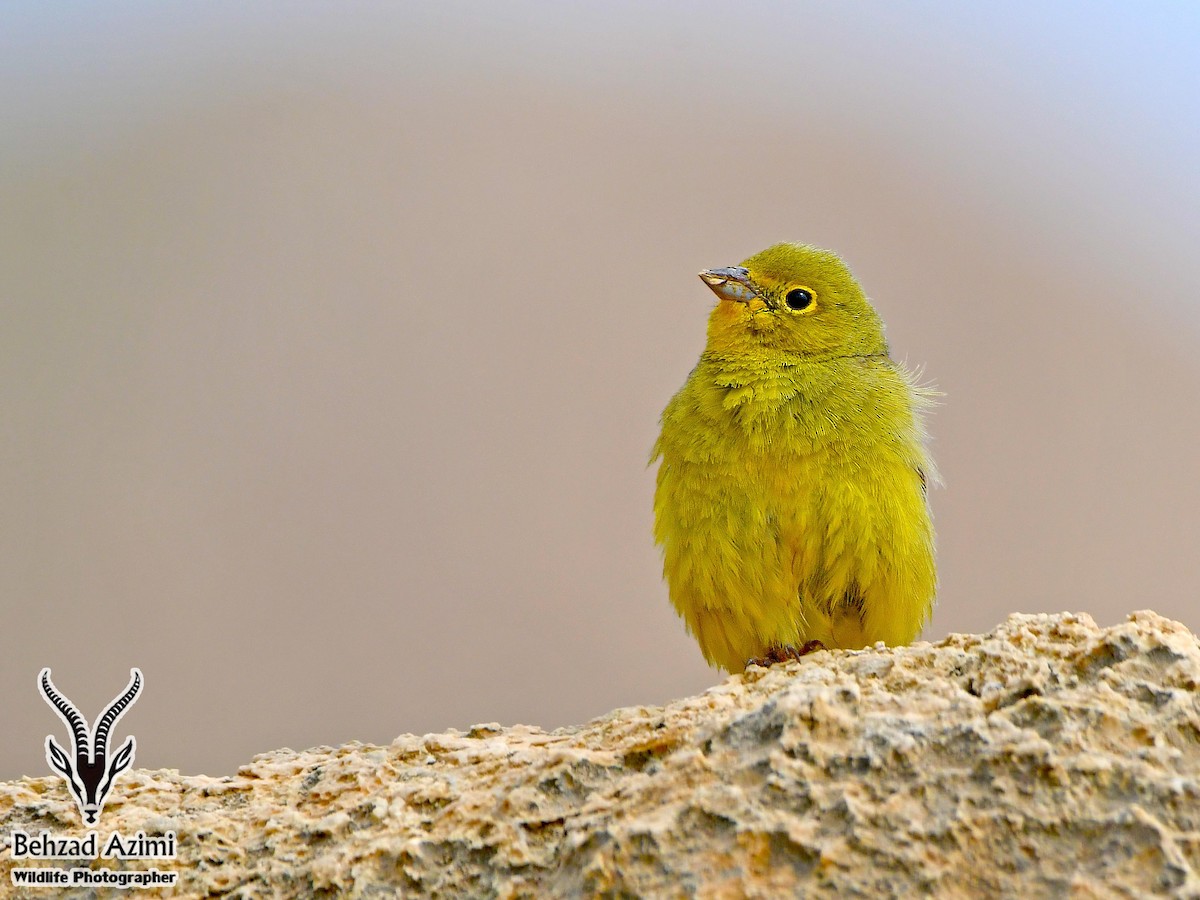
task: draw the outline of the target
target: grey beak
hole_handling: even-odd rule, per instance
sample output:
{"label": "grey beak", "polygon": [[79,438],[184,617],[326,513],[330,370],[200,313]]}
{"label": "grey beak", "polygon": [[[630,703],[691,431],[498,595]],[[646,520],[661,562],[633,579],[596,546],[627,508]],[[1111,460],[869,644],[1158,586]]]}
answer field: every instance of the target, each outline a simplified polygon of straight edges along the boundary
{"label": "grey beak", "polygon": [[703,270],[698,275],[719,298],[735,302],[747,303],[758,295],[751,287],[748,270],[741,267],[724,267]]}

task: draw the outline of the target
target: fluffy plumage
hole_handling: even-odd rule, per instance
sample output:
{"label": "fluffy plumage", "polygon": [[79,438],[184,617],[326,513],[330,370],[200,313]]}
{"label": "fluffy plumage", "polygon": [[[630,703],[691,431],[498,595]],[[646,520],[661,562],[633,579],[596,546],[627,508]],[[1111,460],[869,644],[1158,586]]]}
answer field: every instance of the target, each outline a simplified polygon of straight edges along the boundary
{"label": "fluffy plumage", "polygon": [[929,617],[935,594],[934,536],[926,499],[926,485],[935,477],[919,413],[929,397],[908,371],[889,358],[882,322],[846,266],[834,253],[803,245],[780,243],[747,259],[740,267],[700,273],[720,298],[709,319],[707,346],[685,384],[666,407],[652,459],[660,459],[655,500],[655,538],[662,547],[671,600],[710,663],[730,671],[741,671],[748,660],[816,640],[828,647],[859,648],[881,640],[893,646],[913,641]]}

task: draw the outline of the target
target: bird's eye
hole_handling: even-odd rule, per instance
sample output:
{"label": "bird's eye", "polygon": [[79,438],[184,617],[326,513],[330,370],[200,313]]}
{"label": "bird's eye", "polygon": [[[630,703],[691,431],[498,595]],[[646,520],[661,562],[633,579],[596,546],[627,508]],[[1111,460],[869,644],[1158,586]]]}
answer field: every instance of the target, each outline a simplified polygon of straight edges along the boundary
{"label": "bird's eye", "polygon": [[802,288],[796,288],[789,291],[785,296],[785,303],[790,309],[799,311],[805,309],[811,305],[813,301],[813,296],[811,292]]}

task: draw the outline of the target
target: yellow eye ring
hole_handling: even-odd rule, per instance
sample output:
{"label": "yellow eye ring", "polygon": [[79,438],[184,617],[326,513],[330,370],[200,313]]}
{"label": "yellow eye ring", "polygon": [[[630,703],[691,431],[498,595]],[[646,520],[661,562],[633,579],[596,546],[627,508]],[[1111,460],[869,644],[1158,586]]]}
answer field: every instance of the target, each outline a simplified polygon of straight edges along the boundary
{"label": "yellow eye ring", "polygon": [[797,312],[802,312],[811,311],[814,307],[815,301],[815,297],[813,293],[810,289],[803,287],[796,287],[789,290],[786,294],[784,298],[785,305],[790,309]]}

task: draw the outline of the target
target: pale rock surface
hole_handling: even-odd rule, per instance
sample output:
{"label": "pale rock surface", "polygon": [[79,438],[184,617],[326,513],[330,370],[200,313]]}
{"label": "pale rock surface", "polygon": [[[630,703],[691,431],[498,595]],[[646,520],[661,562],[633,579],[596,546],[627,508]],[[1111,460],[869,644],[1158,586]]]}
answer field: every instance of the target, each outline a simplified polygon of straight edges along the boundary
{"label": "pale rock surface", "polygon": [[[179,859],[158,866],[182,873],[174,897],[268,897],[428,895],[450,897],[618,896],[739,897],[817,896],[1200,897],[1200,643],[1184,626],[1144,611],[1115,627],[1100,630],[1087,615],[1015,615],[993,632],[903,648],[814,654],[801,661],[729,678],[709,691],[662,707],[621,709],[582,726],[548,733],[526,726],[479,725],[467,732],[401,737],[388,747],[355,745],[263,754],[230,778],[186,777],[174,771],[133,771],[119,782],[101,820],[101,832],[177,831]],[[42,777],[0,785],[0,828],[6,840],[13,828],[80,833],[79,817],[60,778]],[[82,891],[9,888],[10,853],[0,853],[0,890],[14,896],[96,896]]]}

